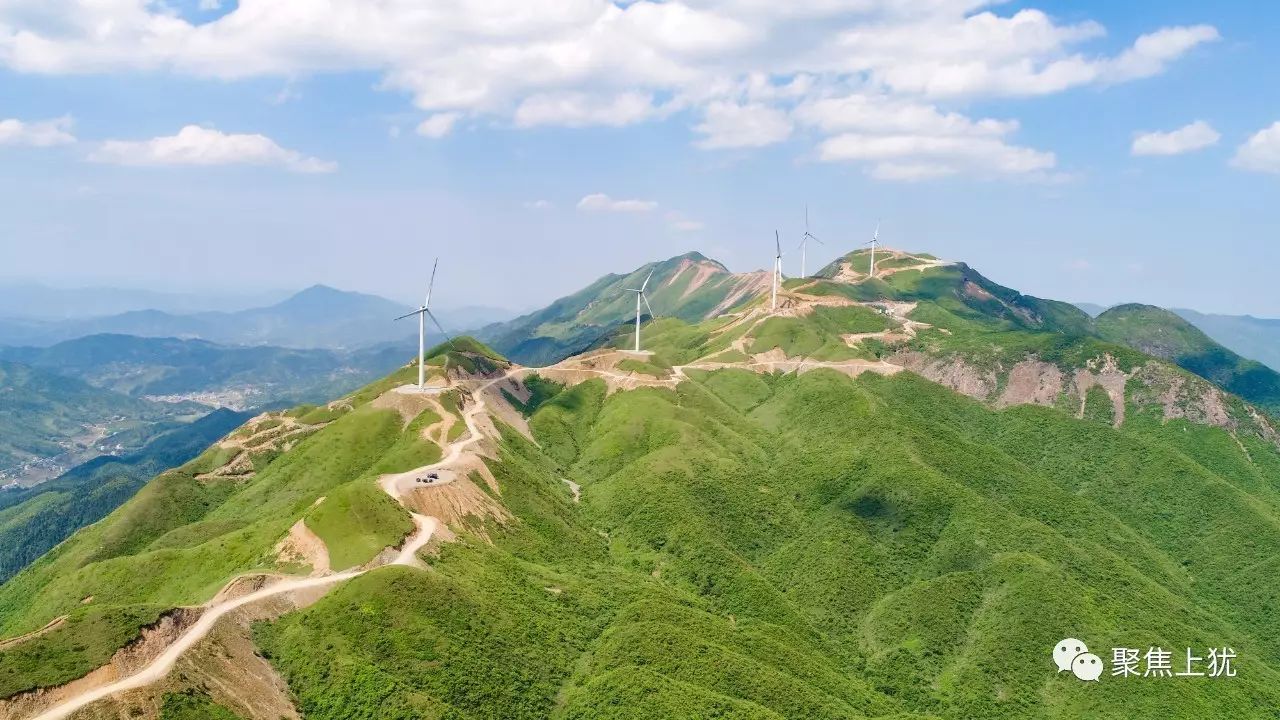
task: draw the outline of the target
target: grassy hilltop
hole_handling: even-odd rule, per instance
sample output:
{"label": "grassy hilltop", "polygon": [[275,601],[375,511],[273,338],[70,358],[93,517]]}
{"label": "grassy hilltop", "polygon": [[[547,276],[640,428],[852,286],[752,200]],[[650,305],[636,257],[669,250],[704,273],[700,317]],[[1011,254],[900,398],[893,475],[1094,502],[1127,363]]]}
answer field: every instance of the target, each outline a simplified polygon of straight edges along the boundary
{"label": "grassy hilltop", "polygon": [[[184,467],[161,475],[107,518],[75,535],[0,587],[0,637],[14,637],[66,616],[54,630],[0,652],[0,698],[66,682],[95,668],[168,609],[207,601],[231,578],[250,571],[306,572],[277,549],[299,519],[325,545],[332,570],[362,566],[411,532],[409,512],[378,487],[379,477],[433,463],[463,435],[463,415],[484,396],[490,434],[459,481],[416,496],[466,498],[439,506],[450,531],[424,552],[430,568],[380,567],[337,585],[312,606],[253,624],[253,645],[288,685],[290,703],[306,718],[999,718],[1270,717],[1280,700],[1277,559],[1280,555],[1280,441],[1266,412],[1144,349],[1142,338],[1093,321],[1075,307],[1003,289],[969,268],[920,255],[885,254],[884,276],[867,279],[864,253],[852,253],[812,278],[787,280],[776,313],[758,293],[737,303],[733,312],[660,318],[641,327],[646,357],[625,356],[634,328],[615,324],[583,341],[587,354],[508,380],[506,359],[471,338],[431,351],[430,376],[452,386],[428,405],[410,405],[388,391],[417,377],[413,365],[329,405],[261,415]],[[1230,645],[1238,654],[1236,678],[1079,679],[1056,672],[1048,651],[1066,636],[1082,638],[1109,662],[1109,648],[1163,646],[1175,653]],[[199,679],[200,656],[157,690],[163,701],[121,700],[101,711],[177,717],[249,717],[243,698]]]}

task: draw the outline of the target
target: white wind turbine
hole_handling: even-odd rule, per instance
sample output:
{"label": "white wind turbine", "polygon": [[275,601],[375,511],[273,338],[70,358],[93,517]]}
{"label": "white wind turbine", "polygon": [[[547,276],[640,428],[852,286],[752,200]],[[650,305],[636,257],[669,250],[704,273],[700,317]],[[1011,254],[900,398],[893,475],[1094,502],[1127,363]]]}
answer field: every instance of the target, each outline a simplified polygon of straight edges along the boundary
{"label": "white wind turbine", "polygon": [[442,334],[449,340],[448,335],[429,308],[436,270],[438,266],[438,258],[435,259],[428,290],[423,304],[419,309],[396,318],[398,320],[418,315],[419,323],[418,381],[418,386],[420,390],[425,388],[425,321],[428,316]]}
{"label": "white wind turbine", "polygon": [[871,246],[869,273],[869,278],[873,278],[875,275],[875,251],[878,244],[878,236],[880,223],[878,220],[872,239],[866,244]]}
{"label": "white wind turbine", "polygon": [[807,272],[807,240],[814,240],[820,244],[824,244],[821,240],[809,232],[809,218],[808,207],[806,203],[805,210],[805,231],[800,242],[799,247],[802,255],[801,260],[801,278],[808,277]]}
{"label": "white wind turbine", "polygon": [[783,254],[780,248],[780,237],[777,230],[775,231],[776,255],[773,270],[771,301],[771,309],[776,310],[777,299],[777,295],[782,276],[782,260]]}
{"label": "white wind turbine", "polygon": [[649,309],[651,317],[655,317],[655,313],[649,303],[645,291],[655,269],[651,269],[648,275],[641,285],[639,289],[626,288],[623,292],[631,292],[636,293],[636,310],[635,333],[635,353],[641,353],[640,342],[641,302]]}

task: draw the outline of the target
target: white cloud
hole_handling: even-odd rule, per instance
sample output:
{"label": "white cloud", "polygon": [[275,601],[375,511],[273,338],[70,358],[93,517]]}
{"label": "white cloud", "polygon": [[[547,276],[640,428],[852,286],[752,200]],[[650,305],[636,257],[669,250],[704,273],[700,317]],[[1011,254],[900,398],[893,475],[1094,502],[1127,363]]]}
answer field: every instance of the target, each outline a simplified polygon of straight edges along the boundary
{"label": "white cloud", "polygon": [[16,119],[0,120],[0,145],[18,145],[38,147],[46,147],[73,143],[77,140],[70,132],[73,123],[70,115],[54,119],[28,122]]}
{"label": "white cloud", "polygon": [[600,98],[585,93],[575,92],[534,95],[526,99],[515,109],[514,122],[519,127],[550,125],[569,127],[598,126],[624,126],[644,121],[665,113],[662,109],[655,106],[652,94],[637,92],[622,93],[609,98]]}
{"label": "white cloud", "polygon": [[[797,121],[829,136],[849,132],[952,137],[1009,137],[1013,120],[971,120],[950,109],[920,102],[1048,95],[1075,87],[1126,82],[1158,74],[1196,47],[1219,38],[1208,25],[1155,28],[1114,56],[1089,52],[1086,44],[1106,34],[1098,22],[1062,22],[1033,7],[999,13],[1000,0],[811,0],[791,4],[774,0],[501,0],[470,2],[241,0],[211,22],[191,22],[156,0],[0,0],[0,66],[26,73],[166,72],[231,80],[255,77],[301,78],[314,73],[365,72],[381,75],[380,89],[405,93],[428,118],[422,130],[431,138],[446,135],[460,116],[519,126],[623,126],[666,119],[683,110],[695,119],[696,144],[705,148],[758,147],[791,139]],[[880,175],[923,175],[928,165],[963,172],[983,163],[941,164],[915,159],[877,170]],[[899,112],[870,129],[871,118],[841,119],[840,113],[859,113],[858,99]],[[825,117],[802,120],[792,111],[834,98],[846,100],[844,108],[827,108]]]}
{"label": "white cloud", "polygon": [[445,112],[432,115],[420,123],[416,129],[417,134],[428,138],[437,139],[447,136],[451,133],[456,123],[461,117],[461,113],[451,112]]}
{"label": "white cloud", "polygon": [[208,166],[241,164],[282,167],[299,173],[327,173],[337,169],[336,163],[320,160],[280,146],[268,137],[258,134],[229,134],[213,129],[188,124],[175,135],[158,137],[140,141],[110,140],[103,142],[90,156],[91,161],[136,166]]}
{"label": "white cloud", "polygon": [[826,98],[802,104],[793,112],[798,121],[830,135],[817,146],[819,160],[830,162],[858,162],[868,164],[871,177],[882,180],[917,181],[965,173],[988,176],[1043,174],[1057,166],[1054,154],[1012,144],[1006,139],[1020,127],[1016,120],[974,119],[952,112],[943,112],[933,105],[886,96],[852,95]]}
{"label": "white cloud", "polygon": [[953,174],[966,170],[981,175],[1027,174],[1044,172],[1053,169],[1057,161],[1052,153],[1006,144],[1000,138],[927,135],[872,135],[857,133],[844,133],[825,140],[819,146],[819,157],[826,161],[859,161],[873,163],[872,176],[881,179],[914,180]]}
{"label": "white cloud", "polygon": [[698,146],[705,149],[760,147],[784,141],[791,135],[793,123],[784,111],[759,103],[741,105],[731,102],[717,101],[706,106],[703,122],[694,129],[705,137],[697,142]]}
{"label": "white cloud", "polygon": [[1220,138],[1220,134],[1206,122],[1198,120],[1173,131],[1163,132],[1158,131],[1138,134],[1131,145],[1131,153],[1136,156],[1155,155],[1177,155],[1205,148],[1216,144]]}
{"label": "white cloud", "polygon": [[1238,148],[1231,162],[1234,167],[1246,170],[1280,174],[1280,122],[1276,122],[1252,135],[1245,143]]}
{"label": "white cloud", "polygon": [[215,11],[221,9],[221,0],[199,0],[198,5],[198,9],[202,11],[209,12]]}
{"label": "white cloud", "polygon": [[674,230],[681,232],[696,232],[705,228],[705,224],[700,221],[690,218],[681,213],[674,211],[670,211],[665,214],[665,218],[669,226]]}
{"label": "white cloud", "polygon": [[545,210],[550,209],[554,206],[550,201],[539,199],[540,200],[525,201],[522,205],[525,209],[532,210]]}
{"label": "white cloud", "polygon": [[1139,37],[1130,49],[1106,64],[1103,79],[1112,82],[1120,82],[1154,76],[1164,72],[1167,65],[1198,45],[1220,39],[1218,31],[1210,25],[1197,25],[1188,27],[1168,27]]}
{"label": "white cloud", "polygon": [[604,193],[594,193],[583,197],[577,204],[577,209],[585,211],[598,211],[636,213],[644,213],[654,211],[659,205],[653,201],[633,199],[625,199],[617,200]]}

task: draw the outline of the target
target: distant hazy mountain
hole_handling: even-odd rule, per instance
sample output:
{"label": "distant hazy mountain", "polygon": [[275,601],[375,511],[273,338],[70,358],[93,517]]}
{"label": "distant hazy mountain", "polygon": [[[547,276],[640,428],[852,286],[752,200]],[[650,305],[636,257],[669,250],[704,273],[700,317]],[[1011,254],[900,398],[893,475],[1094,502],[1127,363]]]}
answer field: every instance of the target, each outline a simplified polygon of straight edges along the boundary
{"label": "distant hazy mountain", "polygon": [[275,291],[248,293],[232,293],[213,290],[196,293],[179,293],[115,287],[92,287],[62,288],[27,282],[0,281],[0,318],[51,320],[98,317],[148,309],[172,313],[190,313],[214,311],[231,312],[274,303],[288,296],[286,291]]}
{"label": "distant hazy mountain", "polygon": [[[101,317],[55,321],[24,318],[0,320],[0,345],[45,346],[72,339],[103,333],[151,337],[195,338],[228,345],[272,345],[296,348],[354,348],[416,336],[416,324],[409,320],[393,322],[394,318],[411,310],[409,306],[377,296],[315,285],[272,305],[233,312],[205,312],[189,314],[176,314],[154,309],[137,310]],[[436,313],[448,330],[455,331],[490,323],[509,316],[504,310],[479,307],[463,307],[456,310],[442,308]]]}
{"label": "distant hazy mountain", "polygon": [[1243,356],[1259,361],[1280,371],[1280,319],[1265,319],[1247,315],[1241,316],[1206,314],[1191,310],[1174,308],[1173,312],[1195,325],[1210,337]]}
{"label": "distant hazy mountain", "polygon": [[1072,303],[1092,317],[1096,317],[1106,311],[1109,308],[1106,306],[1085,302]]}

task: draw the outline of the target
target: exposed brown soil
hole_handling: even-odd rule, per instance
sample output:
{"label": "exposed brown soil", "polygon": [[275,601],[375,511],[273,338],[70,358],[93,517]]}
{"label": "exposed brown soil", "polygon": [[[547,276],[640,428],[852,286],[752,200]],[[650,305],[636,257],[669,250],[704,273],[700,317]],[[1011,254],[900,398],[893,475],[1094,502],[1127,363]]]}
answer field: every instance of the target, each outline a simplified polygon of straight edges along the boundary
{"label": "exposed brown soil", "polygon": [[116,652],[108,663],[69,683],[52,688],[43,688],[20,694],[0,701],[0,720],[13,720],[35,716],[58,703],[128,676],[142,669],[158,656],[185,630],[198,620],[202,610],[194,608],[179,608],[163,615],[155,624],[143,629],[139,637]]}
{"label": "exposed brown soil", "polygon": [[312,575],[327,574],[331,570],[328,549],[323,540],[307,527],[303,519],[299,519],[290,529],[286,537],[277,544],[275,551],[279,562],[284,564],[297,563],[312,567]]}
{"label": "exposed brown soil", "polygon": [[895,354],[891,361],[924,377],[977,400],[989,401],[997,386],[997,377],[994,370],[980,370],[958,358],[939,359],[917,352],[908,351]]}
{"label": "exposed brown soil", "polygon": [[1016,363],[1010,371],[1003,391],[993,404],[1000,408],[1026,404],[1053,406],[1064,391],[1064,373],[1055,365],[1033,358]]}

